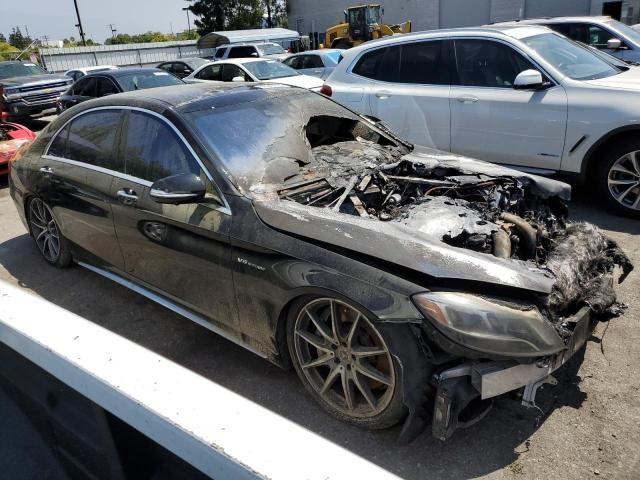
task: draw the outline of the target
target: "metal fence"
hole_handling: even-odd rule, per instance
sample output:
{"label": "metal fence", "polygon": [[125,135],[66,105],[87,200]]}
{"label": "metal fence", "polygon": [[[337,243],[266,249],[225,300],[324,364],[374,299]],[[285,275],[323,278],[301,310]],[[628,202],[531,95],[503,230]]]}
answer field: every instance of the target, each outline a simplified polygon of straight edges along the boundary
{"label": "metal fence", "polygon": [[76,68],[101,65],[132,66],[152,66],[164,61],[186,57],[192,57],[213,56],[215,49],[198,49],[195,40],[129,44],[119,45],[106,45],[86,47],[56,48],[38,48],[42,64],[49,72],[62,72]]}

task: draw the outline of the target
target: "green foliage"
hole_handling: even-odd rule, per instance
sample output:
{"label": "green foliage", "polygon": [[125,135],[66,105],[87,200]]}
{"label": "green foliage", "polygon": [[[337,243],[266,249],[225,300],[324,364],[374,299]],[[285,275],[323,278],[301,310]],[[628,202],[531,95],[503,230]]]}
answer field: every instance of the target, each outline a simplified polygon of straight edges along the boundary
{"label": "green foliage", "polygon": [[288,24],[287,19],[287,10],[288,6],[285,0],[262,0],[266,17],[266,27],[268,28],[281,27],[286,28]]}
{"label": "green foliage", "polygon": [[[82,46],[82,43],[80,39],[76,39],[75,37],[71,36],[68,38],[64,38],[63,41],[63,47],[67,48],[70,47],[75,47]],[[89,38],[90,39],[86,39],[85,44],[87,46],[93,46],[100,45],[100,43],[96,42]]]}
{"label": "green foliage", "polygon": [[7,40],[3,33],[0,32],[0,43],[6,43],[7,41]]}
{"label": "green foliage", "polygon": [[11,60],[15,58],[20,52],[20,50],[7,43],[4,41],[0,41],[0,61]]}
{"label": "green foliage", "polygon": [[24,49],[28,47],[32,42],[31,38],[22,34],[19,27],[15,27],[9,35],[9,41],[8,43],[15,47],[19,49]]}
{"label": "green foliage", "polygon": [[106,40],[105,44],[112,45],[122,44],[139,43],[163,42],[170,41],[192,39],[198,39],[198,34],[193,30],[190,35],[188,31],[187,31],[176,34],[164,34],[166,33],[148,31],[144,33],[132,35],[124,33],[119,34]]}
{"label": "green foliage", "polygon": [[263,0],[196,0],[189,8],[192,13],[198,17],[194,22],[201,36],[213,31],[260,28],[264,9]]}

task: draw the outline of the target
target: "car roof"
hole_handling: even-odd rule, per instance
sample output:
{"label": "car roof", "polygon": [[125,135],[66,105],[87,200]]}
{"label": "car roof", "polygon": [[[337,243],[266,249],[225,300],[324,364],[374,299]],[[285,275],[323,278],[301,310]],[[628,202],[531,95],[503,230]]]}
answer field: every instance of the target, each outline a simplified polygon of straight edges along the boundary
{"label": "car roof", "polygon": [[238,43],[234,43],[222,45],[216,48],[222,48],[240,46],[249,46],[270,45],[280,45],[274,42],[240,42]]}
{"label": "car roof", "polygon": [[97,107],[120,106],[141,107],[160,113],[168,109],[179,111],[192,111],[209,108],[212,102],[222,103],[229,105],[244,102],[251,91],[263,92],[261,96],[270,96],[284,91],[291,92],[309,92],[307,89],[280,84],[261,83],[252,85],[229,84],[221,82],[198,83],[161,87],[131,91],[90,100],[81,103],[63,113],[64,117],[71,110],[77,113],[84,110]]}
{"label": "car roof", "polygon": [[452,36],[466,36],[489,37],[502,36],[520,39],[551,31],[545,26],[511,23],[506,23],[502,25],[490,25],[478,27],[457,28],[423,31],[390,36],[366,42],[356,47],[342,51],[344,57],[352,57],[365,50],[374,46],[392,45],[398,43],[403,43],[407,41],[436,38],[448,38]]}
{"label": "car roof", "polygon": [[248,63],[263,62],[275,62],[278,61],[270,58],[256,58],[250,57],[252,58],[232,58],[222,59],[212,63],[216,64],[229,63],[233,64],[240,65]]}
{"label": "car roof", "polygon": [[327,48],[329,49],[321,49],[309,50],[292,54],[292,55],[289,56],[292,57],[309,54],[325,55],[331,53],[337,52],[341,53],[344,51],[341,49],[331,49]]}
{"label": "car roof", "polygon": [[138,73],[155,73],[160,72],[166,74],[166,71],[158,68],[150,68],[125,68],[114,70],[108,70],[92,73],[90,73],[86,76],[101,75],[106,75],[114,77],[118,77]]}
{"label": "car roof", "polygon": [[516,19],[506,22],[499,22],[491,24],[492,26],[503,25],[527,24],[548,23],[578,22],[607,22],[613,19],[609,16],[559,16],[557,17],[544,17],[521,19]]}

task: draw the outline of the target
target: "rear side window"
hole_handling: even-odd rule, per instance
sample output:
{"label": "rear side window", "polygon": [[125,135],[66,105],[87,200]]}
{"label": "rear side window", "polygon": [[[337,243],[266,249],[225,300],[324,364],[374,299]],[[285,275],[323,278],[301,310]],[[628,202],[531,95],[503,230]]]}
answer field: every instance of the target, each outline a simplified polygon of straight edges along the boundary
{"label": "rear side window", "polygon": [[456,62],[459,85],[499,88],[512,88],[516,76],[521,72],[528,69],[536,69],[533,65],[512,48],[499,42],[484,40],[455,40],[455,46]]}
{"label": "rear side window", "polygon": [[367,53],[359,60],[353,70],[353,72],[364,77],[382,81],[392,82],[397,81],[399,71],[399,67],[401,48],[400,46],[393,46],[375,50]]}
{"label": "rear side window", "polygon": [[226,50],[226,48],[218,48],[215,53],[215,58],[221,58],[223,57]]}
{"label": "rear side window", "polygon": [[221,80],[221,75],[222,65],[211,65],[204,68],[198,72],[195,76],[196,78],[204,80],[214,80],[218,81]]}
{"label": "rear side window", "polygon": [[165,122],[150,115],[138,112],[130,112],[127,129],[124,135],[124,150],[125,172],[129,175],[152,182],[168,176],[184,173],[200,174],[200,167],[196,160],[176,134]]}
{"label": "rear side window", "polygon": [[257,56],[257,52],[254,46],[240,46],[236,47],[232,47],[229,53],[228,58],[243,58],[250,57],[254,54],[256,54],[252,56]]}
{"label": "rear side window", "polygon": [[226,82],[230,82],[236,77],[242,77],[247,82],[253,81],[241,68],[236,65],[232,64],[224,64],[222,70],[222,81]]}
{"label": "rear side window", "polygon": [[47,154],[55,156],[64,158],[66,155],[67,142],[69,130],[69,125],[68,125],[56,135],[49,148]]}
{"label": "rear side window", "polygon": [[[121,111],[113,110],[101,110],[84,114],[73,120],[68,128],[68,137],[65,150],[61,145],[56,145],[55,151],[62,147],[62,154],[65,158],[116,171],[123,171],[121,163],[117,157],[116,150],[119,129],[123,115]],[[53,154],[54,147],[53,143],[49,152]]]}

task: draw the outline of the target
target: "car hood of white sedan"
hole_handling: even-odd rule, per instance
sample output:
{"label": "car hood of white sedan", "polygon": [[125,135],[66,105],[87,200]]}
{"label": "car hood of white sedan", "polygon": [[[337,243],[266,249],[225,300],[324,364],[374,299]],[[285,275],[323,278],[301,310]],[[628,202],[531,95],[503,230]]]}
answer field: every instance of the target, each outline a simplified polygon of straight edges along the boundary
{"label": "car hood of white sedan", "polygon": [[640,90],[640,67],[635,66],[631,66],[628,71],[617,74],[609,77],[593,80],[586,81],[587,84],[600,87],[633,90]]}
{"label": "car hood of white sedan", "polygon": [[319,89],[323,84],[323,80],[319,78],[307,75],[295,75],[297,76],[285,77],[269,80],[265,80],[265,83],[279,83],[293,86],[302,87],[308,89]]}

